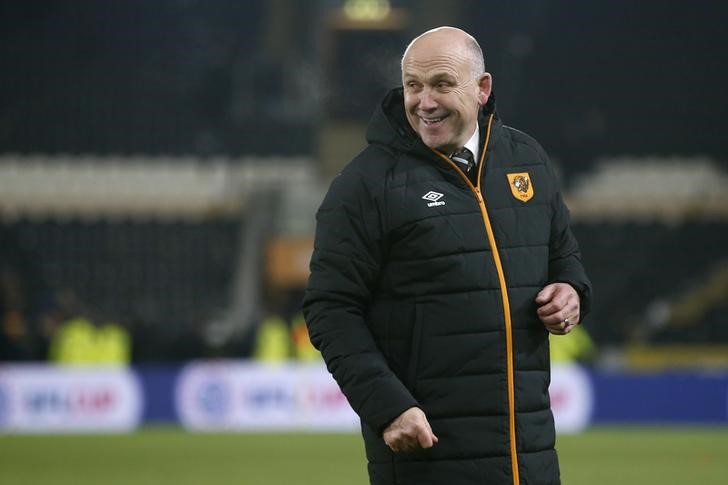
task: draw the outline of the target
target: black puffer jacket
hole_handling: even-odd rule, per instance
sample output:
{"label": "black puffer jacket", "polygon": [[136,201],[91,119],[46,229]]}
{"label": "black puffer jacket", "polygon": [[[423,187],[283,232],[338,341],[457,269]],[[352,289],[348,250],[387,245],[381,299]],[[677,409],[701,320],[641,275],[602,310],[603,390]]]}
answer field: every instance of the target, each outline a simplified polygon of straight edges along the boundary
{"label": "black puffer jacket", "polygon": [[[408,125],[404,113],[401,89],[390,92],[373,118],[367,134],[369,146],[336,177],[317,215],[317,229],[309,286],[304,299],[304,311],[313,343],[321,350],[328,367],[361,420],[372,484],[559,484],[558,461],[554,447],[555,435],[548,393],[550,375],[548,334],[536,313],[535,296],[548,282],[569,282],[581,294],[582,318],[589,306],[590,288],[552,168],[542,148],[531,137],[503,125],[495,114],[493,97],[480,116],[480,133],[485,155],[480,162],[480,190],[473,188],[449,160],[425,146]],[[423,408],[439,441],[432,449],[394,455],[380,437],[387,424],[412,405]]]}

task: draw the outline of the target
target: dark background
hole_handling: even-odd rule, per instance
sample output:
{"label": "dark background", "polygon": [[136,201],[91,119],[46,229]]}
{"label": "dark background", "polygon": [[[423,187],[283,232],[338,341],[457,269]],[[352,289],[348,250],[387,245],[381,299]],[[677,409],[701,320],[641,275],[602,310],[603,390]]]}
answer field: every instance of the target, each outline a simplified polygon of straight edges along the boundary
{"label": "dark background", "polygon": [[[403,31],[387,34],[338,33],[328,37],[338,46],[337,55],[324,58],[326,30],[319,18],[333,2],[282,2],[295,14],[295,31],[276,32],[275,10],[262,1],[210,0],[4,1],[0,3],[0,152],[246,154],[314,154],[316,126],[328,105],[339,116],[366,119],[389,85],[397,82],[397,61],[409,38],[433,26],[417,18],[418,2],[393,2],[394,6],[410,8],[412,20]],[[553,156],[576,169],[608,154],[707,154],[725,162],[728,149],[722,134],[728,112],[726,3],[714,1],[670,1],[594,0],[586,2],[533,0],[509,2],[449,2],[443,8],[457,25],[473,33],[485,49],[487,69],[493,74],[500,113],[506,122],[536,136]],[[270,39],[281,35],[291,40],[286,53],[270,55]],[[284,129],[287,136],[269,140]],[[291,94],[291,83],[301,87]]]}

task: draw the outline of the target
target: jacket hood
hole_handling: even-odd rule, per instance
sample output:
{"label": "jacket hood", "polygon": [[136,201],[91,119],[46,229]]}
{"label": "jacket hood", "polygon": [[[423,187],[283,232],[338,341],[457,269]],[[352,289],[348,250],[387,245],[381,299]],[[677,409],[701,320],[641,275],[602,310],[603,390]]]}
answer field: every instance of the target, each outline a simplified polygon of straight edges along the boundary
{"label": "jacket hood", "polygon": [[[402,152],[411,152],[430,153],[430,151],[410,125],[406,117],[404,105],[403,88],[399,87],[390,90],[377,107],[369,123],[366,134],[367,142],[371,144],[381,144]],[[478,118],[479,125],[482,126],[489,113],[495,113],[495,95],[491,94],[487,103],[480,111]]]}

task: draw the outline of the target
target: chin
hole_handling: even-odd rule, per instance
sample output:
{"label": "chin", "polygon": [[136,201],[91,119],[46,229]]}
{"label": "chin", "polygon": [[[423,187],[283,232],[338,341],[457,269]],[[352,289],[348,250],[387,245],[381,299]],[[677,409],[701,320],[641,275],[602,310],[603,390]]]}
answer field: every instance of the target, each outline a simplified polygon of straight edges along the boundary
{"label": "chin", "polygon": [[451,143],[433,142],[431,143],[424,143],[429,147],[435,149],[446,154],[446,156],[450,152],[455,150],[452,144]]}
{"label": "chin", "polygon": [[442,151],[444,151],[449,144],[440,139],[421,137],[424,144],[430,148],[436,149]]}

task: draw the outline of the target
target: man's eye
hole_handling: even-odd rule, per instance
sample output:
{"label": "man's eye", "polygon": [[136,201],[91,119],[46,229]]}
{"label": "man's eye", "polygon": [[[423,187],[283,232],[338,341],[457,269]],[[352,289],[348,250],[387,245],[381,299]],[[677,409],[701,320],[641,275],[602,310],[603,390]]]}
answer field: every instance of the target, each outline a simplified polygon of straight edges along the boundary
{"label": "man's eye", "polygon": [[442,81],[442,82],[437,83],[436,87],[441,90],[448,89],[450,88],[450,83]]}

